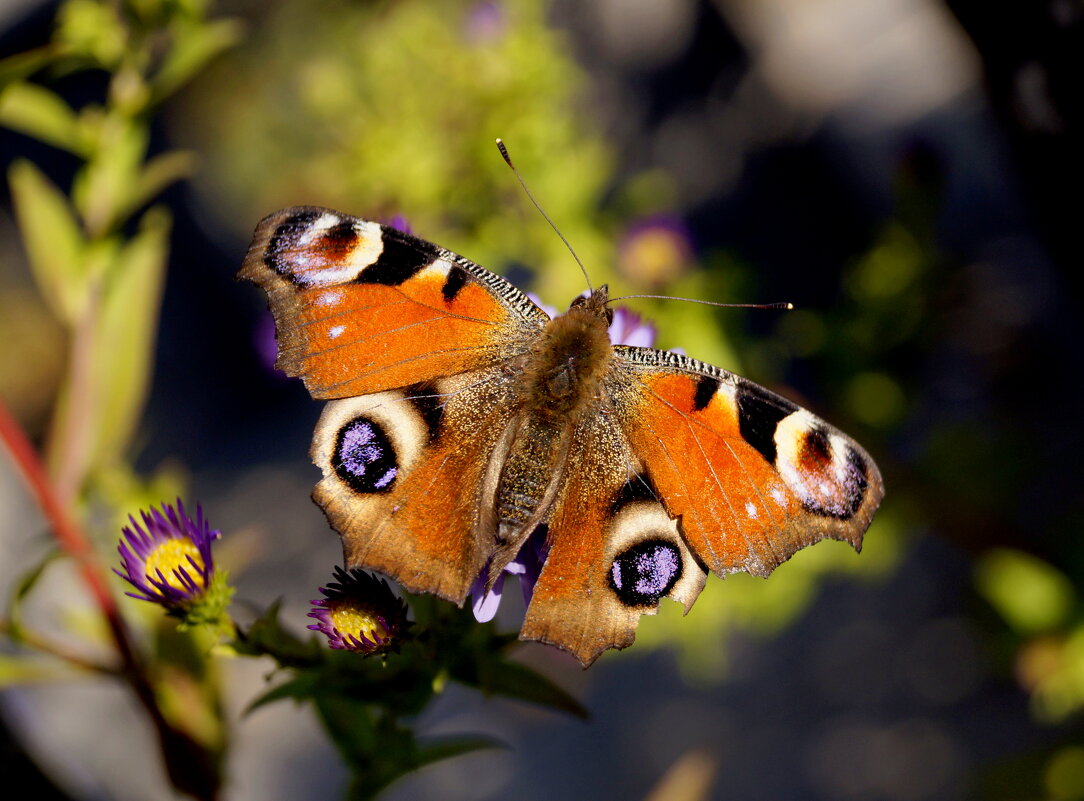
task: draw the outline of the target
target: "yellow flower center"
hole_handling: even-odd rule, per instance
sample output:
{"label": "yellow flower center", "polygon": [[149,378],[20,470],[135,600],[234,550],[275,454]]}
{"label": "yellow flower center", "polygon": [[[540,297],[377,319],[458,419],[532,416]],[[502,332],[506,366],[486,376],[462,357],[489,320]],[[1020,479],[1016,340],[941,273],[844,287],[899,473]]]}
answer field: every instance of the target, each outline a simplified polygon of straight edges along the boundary
{"label": "yellow flower center", "polygon": [[374,644],[379,643],[380,639],[388,636],[387,628],[383,625],[378,617],[352,604],[336,604],[330,611],[330,618],[335,627],[342,635],[354,637],[360,641],[363,635]]}
{"label": "yellow flower center", "polygon": [[198,549],[189,538],[171,538],[157,546],[149,555],[146,561],[146,574],[149,579],[159,581],[159,570],[169,586],[179,590],[188,589],[181,581],[177,571],[182,568],[186,571],[189,577],[198,584],[200,580],[198,569],[203,569],[204,565]]}

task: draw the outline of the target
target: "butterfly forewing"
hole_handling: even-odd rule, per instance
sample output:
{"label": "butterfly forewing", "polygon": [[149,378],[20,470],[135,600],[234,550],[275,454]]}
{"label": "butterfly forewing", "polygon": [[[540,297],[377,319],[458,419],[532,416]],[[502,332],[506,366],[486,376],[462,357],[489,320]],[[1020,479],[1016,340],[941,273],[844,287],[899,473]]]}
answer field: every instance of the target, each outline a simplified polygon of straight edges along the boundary
{"label": "butterfly forewing", "polygon": [[322,208],[296,207],[269,216],[259,224],[240,275],[260,285],[268,293],[279,342],[278,367],[289,375],[302,377],[314,398],[328,399],[368,394],[483,368],[524,352],[548,317],[511,284],[456,254],[394,229]]}

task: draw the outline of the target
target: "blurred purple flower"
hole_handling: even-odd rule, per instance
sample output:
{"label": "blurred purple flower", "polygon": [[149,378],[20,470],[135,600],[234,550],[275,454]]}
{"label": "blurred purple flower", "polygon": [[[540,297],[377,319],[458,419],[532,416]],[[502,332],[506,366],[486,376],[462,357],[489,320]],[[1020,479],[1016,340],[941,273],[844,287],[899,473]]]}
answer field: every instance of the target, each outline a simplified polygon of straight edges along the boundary
{"label": "blurred purple flower", "polygon": [[170,504],[162,504],[161,510],[141,511],[142,526],[130,515],[130,525],[123,528],[123,538],[118,546],[124,570],[113,570],[138,591],[125,593],[134,598],[160,604],[171,609],[187,607],[202,597],[210,586],[214,571],[211,543],[222,535],[219,531],[210,529],[198,504],[195,522],[188,516],[179,498],[175,510]]}
{"label": "blurred purple flower", "polygon": [[407,234],[413,234],[412,228],[405,216],[396,213],[386,224],[387,226]]}
{"label": "blurred purple flower", "polygon": [[609,336],[612,344],[617,344],[641,347],[653,347],[657,334],[654,324],[644,321],[642,316],[630,310],[623,308],[619,308],[614,311],[613,319],[609,329]]}
{"label": "blurred purple flower", "polygon": [[337,566],[334,576],[337,581],[319,589],[326,598],[312,601],[313,609],[307,614],[318,622],[307,627],[322,633],[329,639],[329,647],[340,650],[349,650],[368,655],[397,651],[402,636],[411,624],[406,620],[407,606],[392,593],[386,581],[375,577],[359,569],[346,570]]}
{"label": "blurred purple flower", "polygon": [[286,378],[285,373],[275,367],[278,353],[278,347],[275,322],[270,310],[266,310],[257,322],[253,335],[253,343],[260,362],[267,370],[280,378]]}
{"label": "blurred purple flower", "polygon": [[474,4],[469,8],[465,17],[462,30],[464,38],[467,42],[474,45],[491,43],[499,39],[504,33],[507,28],[507,20],[505,11],[501,4],[490,0],[484,0]]}
{"label": "blurred purple flower", "polygon": [[660,214],[647,217],[629,226],[618,247],[618,269],[621,274],[642,285],[659,286],[669,283],[684,273],[692,262],[693,252],[691,232],[683,220],[673,215]]}
{"label": "blurred purple flower", "polygon": [[[614,316],[608,331],[611,343],[615,345],[628,345],[642,347],[652,347],[657,335],[656,327],[652,323],[644,321],[641,315],[628,309],[622,307],[614,309]],[[535,293],[527,293],[529,298],[551,318],[556,317],[558,313],[556,308],[544,303]]]}

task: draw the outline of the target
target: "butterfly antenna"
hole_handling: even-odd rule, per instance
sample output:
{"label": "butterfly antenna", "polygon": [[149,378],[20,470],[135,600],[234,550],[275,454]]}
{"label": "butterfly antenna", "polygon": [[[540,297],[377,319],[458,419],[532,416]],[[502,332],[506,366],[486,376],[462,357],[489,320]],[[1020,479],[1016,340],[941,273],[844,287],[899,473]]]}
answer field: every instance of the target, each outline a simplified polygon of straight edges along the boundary
{"label": "butterfly antenna", "polygon": [[496,144],[501,154],[507,164],[513,172],[528,197],[539,212],[553,229],[569,251],[582,271],[589,289],[594,290],[585,267],[571,245],[552,220],[546,213],[532,194],[511,159],[507,148],[501,139],[497,137]]}
{"label": "butterfly antenna", "polygon": [[633,294],[609,299],[609,303],[630,299],[649,299],[672,300],[728,308],[744,308],[770,310],[792,310],[796,307],[790,302],[779,302],[764,304],[730,303],[723,303],[696,299],[668,296],[641,294]]}

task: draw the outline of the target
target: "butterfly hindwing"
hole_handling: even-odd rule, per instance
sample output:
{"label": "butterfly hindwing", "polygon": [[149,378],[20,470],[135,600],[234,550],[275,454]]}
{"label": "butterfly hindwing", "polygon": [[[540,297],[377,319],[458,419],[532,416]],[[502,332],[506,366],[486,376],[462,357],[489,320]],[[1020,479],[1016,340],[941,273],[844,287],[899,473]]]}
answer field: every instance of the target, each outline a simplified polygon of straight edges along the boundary
{"label": "butterfly hindwing", "polygon": [[572,457],[566,480],[549,521],[549,551],[524,621],[520,637],[544,641],[573,653],[585,666],[594,661],[605,649],[631,646],[640,615],[655,613],[663,596],[683,604],[687,612],[705,584],[706,574],[681,537],[676,520],[668,515],[611,414],[601,416],[580,427],[573,436],[581,445]]}
{"label": "butterfly hindwing", "polygon": [[644,464],[669,514],[679,518],[684,539],[709,570],[718,574],[743,570],[763,577],[801,548],[824,538],[843,539],[859,550],[865,530],[885,491],[875,463],[855,441],[797,405],[738,376],[677,354],[647,349],[618,347],[616,351],[625,370],[634,377],[618,407],[631,448]]}
{"label": "butterfly hindwing", "polygon": [[348,397],[397,388],[440,377],[484,368],[523,351],[548,319],[524,294],[502,278],[443,248],[386,226],[317,207],[293,207],[268,216],[259,225],[239,276],[254,281],[266,291],[276,324],[279,352],[277,366],[289,375],[302,377],[313,398],[325,399]]}
{"label": "butterfly hindwing", "polygon": [[314,491],[314,499],[323,508],[331,524],[342,536],[347,567],[367,567],[391,575],[411,591],[433,593],[460,604],[492,551],[493,541],[478,532],[476,511],[486,502],[487,468],[514,410],[507,387],[492,370],[329,403],[318,423],[311,453],[324,475]]}

